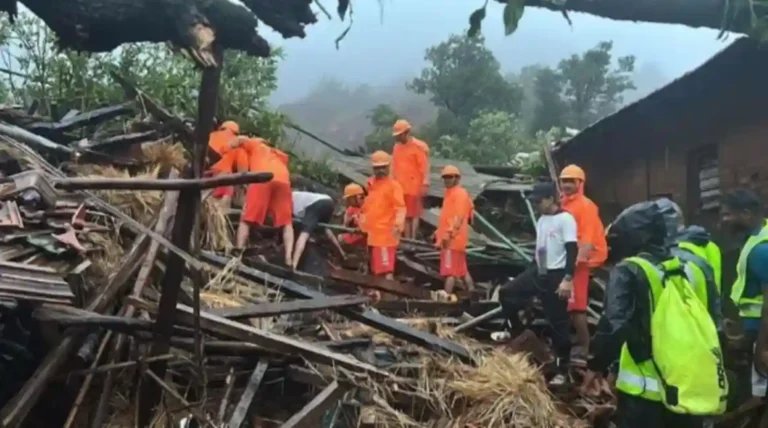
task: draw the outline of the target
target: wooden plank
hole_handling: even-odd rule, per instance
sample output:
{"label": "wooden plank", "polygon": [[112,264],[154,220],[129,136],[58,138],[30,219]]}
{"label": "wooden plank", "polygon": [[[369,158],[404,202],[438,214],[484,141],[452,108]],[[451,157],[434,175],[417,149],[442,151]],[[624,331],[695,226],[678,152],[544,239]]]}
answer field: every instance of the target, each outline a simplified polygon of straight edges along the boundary
{"label": "wooden plank", "polygon": [[284,314],[309,312],[354,306],[358,306],[369,302],[369,298],[364,296],[344,295],[342,296],[337,296],[307,300],[298,300],[283,302],[277,302],[249,305],[241,307],[210,309],[207,310],[209,313],[229,319],[242,319],[268,317]]}
{"label": "wooden plank", "polygon": [[[157,258],[160,244],[157,240],[153,240],[148,248],[146,256],[141,265],[135,280],[131,295],[140,296],[146,286],[150,283],[151,273],[154,268]],[[101,428],[108,412],[109,403],[112,396],[112,390],[116,374],[110,370],[105,378],[98,404],[91,420],[91,428]],[[158,219],[153,229],[154,232],[161,236],[165,235],[166,231],[172,227],[173,215],[176,210],[179,198],[179,192],[166,192],[163,205],[158,215]],[[118,335],[115,340],[111,352],[110,359],[112,363],[116,363],[120,357],[126,339],[125,335]],[[124,304],[121,314],[126,317],[130,318],[134,316],[135,308]],[[177,170],[173,169],[168,174],[168,178],[175,178],[179,175]]]}
{"label": "wooden plank", "polygon": [[337,279],[357,285],[362,287],[375,289],[402,296],[420,299],[426,299],[430,297],[429,291],[409,284],[403,284],[396,280],[391,280],[381,277],[376,277],[347,270],[337,269],[333,269],[330,273],[331,278]]}
{"label": "wooden plank", "polygon": [[[298,355],[310,361],[322,364],[340,366],[356,372],[364,372],[375,376],[388,377],[389,373],[368,364],[360,362],[353,358],[310,343],[276,334],[218,316],[202,310],[200,314],[202,328],[220,335],[255,344],[275,352],[279,352],[291,355]],[[159,312],[158,306],[137,298],[129,298],[131,303],[151,312]],[[178,303],[177,310],[188,315],[194,314],[192,308]]]}
{"label": "wooden plank", "polygon": [[203,190],[226,186],[266,182],[272,180],[272,173],[268,172],[249,173],[224,174],[206,178],[167,179],[109,178],[86,178],[78,177],[54,179],[53,184],[56,189],[69,191],[82,190],[141,190],[152,191]]}
{"label": "wooden plank", "polygon": [[[0,411],[0,426],[9,427],[20,426],[29,412],[34,406],[52,378],[58,371],[80,341],[82,335],[75,335],[64,338],[54,349],[50,351],[29,380],[17,393]],[[102,312],[116,297],[124,292],[129,279],[138,269],[139,263],[144,256],[150,240],[147,234],[137,237],[130,252],[123,257],[118,269],[98,295],[91,301],[86,309],[95,312]]]}
{"label": "wooden plank", "polygon": [[338,381],[334,381],[304,407],[281,426],[281,428],[309,428],[318,426],[320,420],[325,412],[334,404],[343,397],[347,389],[338,383]]}
{"label": "wooden plank", "polygon": [[431,300],[409,300],[382,300],[376,303],[374,307],[381,312],[388,313],[394,312],[403,313],[417,312],[424,315],[433,316],[441,315],[444,316],[459,316],[465,312],[474,313],[479,312],[484,313],[499,306],[499,302],[487,301],[473,302],[468,300],[464,300],[457,302],[447,302]]}
{"label": "wooden plank", "polygon": [[[474,362],[469,352],[463,347],[452,341],[441,338],[427,332],[419,330],[405,324],[379,314],[371,310],[358,311],[346,308],[334,310],[346,317],[385,332],[405,341],[416,344],[436,352],[440,352],[455,356],[465,363],[470,363]],[[289,280],[284,280],[249,267],[238,265],[235,270],[237,275],[249,281],[254,281],[279,290],[290,296],[307,299],[327,297],[323,292],[310,289],[296,282]],[[203,261],[222,268],[232,259],[203,251],[200,256]]]}
{"label": "wooden plank", "polygon": [[227,428],[239,428],[241,427],[251,405],[256,392],[257,391],[268,368],[269,364],[265,360],[260,360],[257,366],[251,375],[248,383],[228,423]]}

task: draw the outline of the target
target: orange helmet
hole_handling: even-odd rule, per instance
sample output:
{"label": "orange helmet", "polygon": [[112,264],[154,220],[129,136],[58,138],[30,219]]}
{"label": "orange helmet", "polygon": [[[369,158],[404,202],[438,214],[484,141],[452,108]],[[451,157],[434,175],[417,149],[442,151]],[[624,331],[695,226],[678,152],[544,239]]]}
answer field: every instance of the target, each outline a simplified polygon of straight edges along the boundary
{"label": "orange helmet", "polygon": [[461,175],[460,171],[456,166],[450,165],[446,165],[442,170],[441,175],[442,177],[449,176],[459,176]]}
{"label": "orange helmet", "polygon": [[391,156],[387,153],[380,150],[375,152],[371,156],[371,162],[373,167],[388,166],[391,161]]}
{"label": "orange helmet", "polygon": [[582,168],[581,168],[576,165],[568,165],[562,170],[559,179],[572,179],[581,180],[583,183],[585,180],[585,174]]}
{"label": "orange helmet", "polygon": [[352,183],[345,186],[344,191],[344,197],[347,198],[365,194],[363,188],[359,185],[355,183]]}
{"label": "orange helmet", "polygon": [[397,136],[406,132],[410,130],[411,126],[409,122],[403,119],[398,119],[393,126],[393,136]]}
{"label": "orange helmet", "polygon": [[236,122],[232,121],[226,121],[221,124],[220,129],[224,130],[228,130],[236,134],[239,134],[239,126]]}

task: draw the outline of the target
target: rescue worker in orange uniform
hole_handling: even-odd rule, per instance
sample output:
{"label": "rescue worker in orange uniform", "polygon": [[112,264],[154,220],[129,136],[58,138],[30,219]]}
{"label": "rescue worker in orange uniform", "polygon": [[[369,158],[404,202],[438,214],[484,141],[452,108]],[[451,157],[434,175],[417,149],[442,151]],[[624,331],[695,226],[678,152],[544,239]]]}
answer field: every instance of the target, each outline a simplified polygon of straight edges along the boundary
{"label": "rescue worker in orange uniform", "polygon": [[585,364],[589,353],[590,336],[588,328],[587,311],[590,270],[601,266],[607,258],[608,248],[605,236],[604,226],[599,216],[599,210],[595,203],[584,195],[584,187],[586,180],[585,172],[577,165],[569,165],[562,170],[560,176],[560,186],[562,191],[561,200],[562,209],[572,215],[576,221],[578,246],[577,262],[573,277],[573,290],[569,301],[568,308],[577,336],[577,346],[573,348],[572,363]]}
{"label": "rescue worker in orange uniform", "polygon": [[415,238],[418,229],[420,216],[423,212],[423,200],[429,189],[430,181],[429,149],[426,143],[416,138],[411,135],[411,125],[405,120],[400,119],[396,121],[393,127],[393,135],[396,140],[392,155],[392,168],[393,176],[402,185],[406,206],[406,223],[404,232],[405,238]]}
{"label": "rescue worker in orange uniform", "polygon": [[467,267],[466,250],[468,239],[468,225],[472,218],[474,206],[471,198],[468,193],[460,184],[460,170],[452,165],[446,165],[441,173],[444,182],[445,190],[437,230],[435,234],[436,244],[440,250],[440,275],[445,278],[444,290],[448,295],[452,294],[457,279],[463,280],[469,292],[474,291],[474,284]]}
{"label": "rescue worker in orange uniform", "polygon": [[292,192],[289,173],[287,165],[287,155],[269,146],[264,139],[240,136],[230,142],[230,149],[242,149],[247,153],[249,162],[248,170],[252,172],[272,172],[273,178],[268,182],[250,184],[247,189],[245,202],[237,231],[236,244],[237,248],[245,248],[250,234],[251,225],[263,226],[268,212],[272,218],[272,226],[283,229],[282,235],[284,247],[284,259],[287,266],[291,266],[294,241],[294,231],[292,221]]}
{"label": "rescue worker in orange uniform", "polygon": [[[208,173],[212,175],[227,174],[238,172],[246,172],[248,169],[248,159],[247,154],[241,149],[229,150],[229,142],[239,134],[239,125],[233,121],[224,121],[218,129],[210,134],[209,141],[209,147],[221,156],[220,160],[211,166]],[[234,195],[234,186],[224,186],[214,189],[212,196],[215,198],[220,199],[223,205],[228,208]]]}
{"label": "rescue worker in orange uniform", "polygon": [[391,156],[384,151],[376,151],[371,157],[374,177],[368,182],[369,192],[362,205],[359,220],[359,228],[367,234],[367,244],[370,250],[370,268],[373,275],[384,276],[388,279],[394,279],[396,252],[404,226],[406,207],[402,187],[390,174]]}
{"label": "rescue worker in orange uniform", "polygon": [[[355,183],[351,183],[344,188],[344,199],[347,206],[344,214],[342,226],[353,228],[358,228],[358,222],[359,216],[364,199],[365,191],[361,186]],[[359,245],[365,243],[365,238],[361,234],[355,233],[343,233],[338,236],[340,241],[348,245]]]}

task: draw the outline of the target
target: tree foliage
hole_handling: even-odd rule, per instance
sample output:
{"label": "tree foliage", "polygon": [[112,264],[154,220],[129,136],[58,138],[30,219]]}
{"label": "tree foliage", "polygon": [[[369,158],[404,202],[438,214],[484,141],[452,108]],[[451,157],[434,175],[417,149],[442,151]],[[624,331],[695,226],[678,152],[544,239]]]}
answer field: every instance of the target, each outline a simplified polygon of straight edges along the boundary
{"label": "tree foliage", "polygon": [[624,92],[635,88],[631,78],[634,67],[635,57],[631,55],[617,58],[617,66],[613,66],[612,49],[613,43],[609,41],[603,41],[593,48],[580,55],[575,54],[559,63],[558,69],[563,80],[565,101],[570,106],[571,122],[577,129],[582,129],[602,117],[615,111],[623,100],[622,96]]}
{"label": "tree foliage", "polygon": [[631,79],[635,60],[634,56],[619,57],[615,62],[612,53],[612,42],[601,42],[593,48],[581,54],[575,54],[560,61],[556,69],[546,67],[539,69],[536,76],[535,91],[537,104],[531,127],[534,131],[566,126],[582,129],[603,117],[616,111],[623,101],[623,95],[629,90],[636,89]]}
{"label": "tree foliage", "polygon": [[514,114],[502,111],[483,111],[474,118],[470,123],[466,136],[452,135],[445,135],[440,137],[433,143],[431,151],[437,157],[466,160],[471,163],[493,165],[507,165],[513,163],[516,155],[521,152],[536,150],[531,138],[527,135],[521,121],[517,120]]}
{"label": "tree foliage", "polygon": [[521,89],[502,75],[499,63],[492,53],[486,46],[482,37],[471,37],[452,35],[448,40],[427,49],[425,58],[429,64],[407,87],[420,94],[428,94],[434,104],[454,116],[462,126],[468,126],[471,120],[484,110],[490,110],[517,113],[522,97]]}
{"label": "tree foliage", "polygon": [[365,137],[365,144],[366,150],[370,153],[378,150],[391,151],[394,142],[392,135],[392,127],[399,116],[391,106],[384,104],[380,104],[371,110],[368,116],[370,120],[373,130]]}
{"label": "tree foliage", "polygon": [[[4,75],[3,84],[9,88],[9,101],[28,106],[36,100],[39,104],[38,114],[60,116],[72,109],[83,111],[123,101],[125,97],[123,90],[111,77],[110,71],[115,71],[133,81],[142,89],[172,111],[182,116],[192,118],[197,116],[197,95],[200,82],[200,73],[189,59],[163,45],[153,44],[128,45],[107,54],[84,55],[71,51],[57,49],[55,37],[50,29],[36,17],[28,13],[22,13],[15,24],[11,25],[4,20],[2,27],[6,35],[2,55],[5,68],[13,70],[16,75]],[[217,117],[237,120],[245,132],[256,132],[273,140],[281,136],[281,117],[267,108],[268,97],[277,86],[276,69],[279,56],[264,58],[251,57],[238,52],[226,52]]]}

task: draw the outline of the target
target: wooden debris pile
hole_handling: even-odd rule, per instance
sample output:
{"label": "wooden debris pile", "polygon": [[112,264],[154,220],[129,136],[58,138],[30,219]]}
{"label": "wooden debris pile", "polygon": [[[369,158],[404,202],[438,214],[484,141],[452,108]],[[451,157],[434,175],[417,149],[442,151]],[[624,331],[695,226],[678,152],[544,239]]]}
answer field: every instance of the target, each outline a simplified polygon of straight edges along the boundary
{"label": "wooden debris pile", "polygon": [[[497,307],[489,281],[481,281],[479,294],[453,303],[431,301],[431,292],[441,286],[432,262],[418,254],[434,250],[428,242],[407,242],[398,258],[401,270],[396,281],[374,279],[360,269],[365,260],[345,264],[330,257],[320,241],[307,250],[305,273],[295,273],[269,261],[277,247],[267,238],[238,258],[227,257],[232,235],[231,225],[219,206],[198,193],[203,188],[268,180],[269,174],[241,174],[211,179],[177,178],[189,163],[186,150],[175,141],[184,141],[184,121],[166,113],[148,98],[141,105],[153,106],[152,119],[140,116],[129,103],[85,113],[72,112],[54,121],[20,109],[0,109],[0,215],[0,374],[0,426],[128,427],[132,426],[176,427],[188,422],[211,427],[355,427],[578,426],[586,408],[568,406],[548,391],[536,361],[523,356],[532,349],[494,349],[475,327],[472,340],[457,335],[453,327]],[[203,225],[193,242],[200,250],[179,245],[179,223],[190,225],[186,207],[201,202]],[[502,256],[495,263],[517,269],[522,265],[504,262],[504,254],[529,254],[502,242]],[[374,303],[359,292],[368,287],[380,291],[383,299]],[[195,288],[200,288],[200,311],[196,311]],[[175,286],[176,298],[166,299]],[[547,353],[545,344],[534,355]]]}

